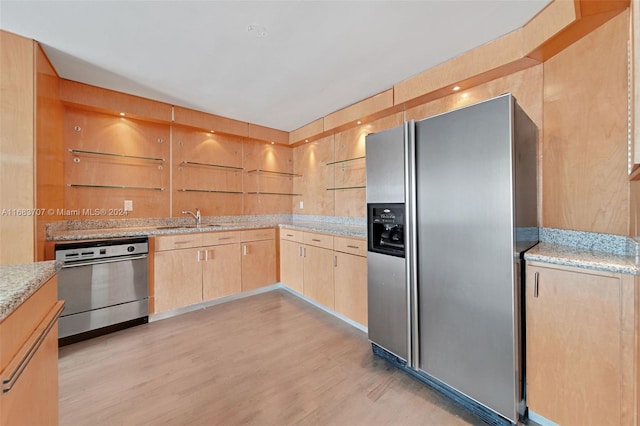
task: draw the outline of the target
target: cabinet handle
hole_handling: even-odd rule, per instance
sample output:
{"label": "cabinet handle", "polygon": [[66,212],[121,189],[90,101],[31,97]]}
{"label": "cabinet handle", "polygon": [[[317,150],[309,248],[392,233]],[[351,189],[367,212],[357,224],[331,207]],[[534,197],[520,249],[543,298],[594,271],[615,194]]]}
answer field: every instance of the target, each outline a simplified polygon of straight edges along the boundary
{"label": "cabinet handle", "polygon": [[205,254],[205,262],[208,262],[209,258],[209,250],[204,250]]}
{"label": "cabinet handle", "polygon": [[302,248],[303,252],[303,256],[304,258],[308,257],[306,255],[306,247],[304,247]]}
{"label": "cabinet handle", "polygon": [[337,256],[334,256],[334,267],[337,267]]}
{"label": "cabinet handle", "polygon": [[234,238],[232,237],[223,237],[218,239],[220,240],[218,241],[228,240]]}
{"label": "cabinet handle", "polygon": [[284,234],[288,237],[294,237],[294,234]]}
{"label": "cabinet handle", "polygon": [[535,272],[534,277],[534,298],[538,298],[539,294],[539,273],[537,272]]}
{"label": "cabinet handle", "polygon": [[245,244],[243,247],[243,256],[247,256],[247,247]]}
{"label": "cabinet handle", "polygon": [[317,242],[322,242],[320,241],[322,240],[318,239],[313,238],[312,241]]}
{"label": "cabinet handle", "polygon": [[348,248],[357,249],[359,249],[359,246],[349,245],[347,245]]}
{"label": "cabinet handle", "polygon": [[200,250],[198,250],[197,253],[197,262],[200,262],[201,260],[200,256],[201,254]]}
{"label": "cabinet handle", "polygon": [[302,255],[302,246],[299,246],[299,257],[302,257],[303,253]]}
{"label": "cabinet handle", "polygon": [[188,244],[194,242],[191,240],[187,240],[183,241],[176,241],[173,243],[177,245],[180,244]]}
{"label": "cabinet handle", "polygon": [[49,317],[48,322],[43,321],[34,332],[35,335],[38,331],[39,332],[35,338],[31,338],[30,346],[26,353],[20,360],[7,378],[2,378],[2,394],[7,393],[12,390],[13,387],[30,362],[33,357],[38,350],[50,331],[56,323],[64,307],[64,302],[58,301],[48,314]]}

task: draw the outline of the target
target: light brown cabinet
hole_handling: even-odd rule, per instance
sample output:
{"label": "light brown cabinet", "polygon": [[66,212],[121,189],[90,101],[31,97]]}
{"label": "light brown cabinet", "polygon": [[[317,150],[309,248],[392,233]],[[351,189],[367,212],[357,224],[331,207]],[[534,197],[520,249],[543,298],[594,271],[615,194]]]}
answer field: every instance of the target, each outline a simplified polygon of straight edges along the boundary
{"label": "light brown cabinet", "polygon": [[282,229],[280,236],[280,277],[283,284],[311,299],[360,324],[367,325],[367,293],[366,240],[286,229]]}
{"label": "light brown cabinet", "polygon": [[164,312],[262,287],[276,282],[276,262],[275,229],[270,228],[252,230],[211,232],[158,236],[153,239],[154,254],[152,259],[153,271],[153,313]]}
{"label": "light brown cabinet", "polygon": [[280,280],[282,283],[298,293],[303,294],[304,289],[303,284],[303,276],[304,266],[302,254],[302,245],[298,242],[287,240],[281,237],[280,242]]}
{"label": "light brown cabinet", "polygon": [[240,240],[241,232],[231,232],[199,233],[162,236],[155,237],[153,243],[155,251],[153,257],[153,314],[172,310],[241,292],[240,277]]}
{"label": "light brown cabinet", "polygon": [[202,296],[204,301],[211,300],[239,293],[242,291],[241,278],[241,252],[239,243],[207,247],[205,249],[205,258],[203,266]]}
{"label": "light brown cabinet", "polygon": [[335,298],[335,311],[340,314],[355,321],[360,324],[367,326],[368,311],[367,298],[367,274],[366,241],[362,240],[339,237],[334,237],[334,250],[335,261],[334,276]]}
{"label": "light brown cabinet", "polygon": [[271,228],[248,230],[242,232],[242,291],[246,291],[266,286],[276,282],[276,258],[275,229]]}
{"label": "light brown cabinet", "polygon": [[282,283],[309,298],[329,308],[334,310],[334,286],[333,269],[334,265],[333,246],[333,236],[316,233],[285,229],[281,233],[280,243],[281,255],[281,261],[280,266]]}
{"label": "light brown cabinet", "polygon": [[557,423],[565,425],[622,425],[633,424],[635,382],[634,377],[634,278],[627,275],[529,262],[527,268],[526,291],[526,379],[527,403],[531,411]]}
{"label": "light brown cabinet", "polygon": [[275,240],[247,242],[242,244],[242,290],[246,291],[266,286],[276,282],[276,269]]}
{"label": "light brown cabinet", "polygon": [[0,323],[0,335],[2,339],[0,347],[0,371],[2,387],[0,394],[0,425],[58,425],[58,330],[57,321],[64,303],[57,301],[57,280],[54,276],[19,307]]}
{"label": "light brown cabinet", "polygon": [[167,311],[202,302],[202,275],[201,252],[199,248],[171,250],[155,253],[154,260],[154,313]]}
{"label": "light brown cabinet", "polygon": [[334,280],[333,273],[334,260],[333,251],[329,249],[307,245],[303,245],[303,252],[304,274],[304,295],[330,309],[334,310],[335,306]]}

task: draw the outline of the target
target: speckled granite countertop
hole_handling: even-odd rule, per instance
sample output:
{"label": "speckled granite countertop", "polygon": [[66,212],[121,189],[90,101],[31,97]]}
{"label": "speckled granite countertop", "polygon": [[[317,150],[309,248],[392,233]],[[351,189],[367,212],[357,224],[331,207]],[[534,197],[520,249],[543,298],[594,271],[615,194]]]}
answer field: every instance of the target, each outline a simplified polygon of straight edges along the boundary
{"label": "speckled granite countertop", "polygon": [[580,231],[563,230],[548,228],[540,228],[540,243],[525,253],[525,260],[534,261],[566,266],[571,266],[595,270],[629,274],[640,275],[640,267],[638,261],[638,244],[628,237],[606,234],[589,233]]}
{"label": "speckled granite countertop", "polygon": [[140,226],[81,229],[56,229],[48,231],[48,239],[52,241],[64,241],[126,237],[167,235],[191,233],[251,229],[270,227],[277,227],[319,232],[335,235],[357,238],[366,238],[366,225],[361,223],[313,220],[284,219],[278,218],[270,219],[263,219],[236,221],[216,221],[208,222],[204,220],[202,225],[198,228],[189,225],[177,224],[155,224],[147,227],[143,222]]}
{"label": "speckled granite countertop", "polygon": [[50,261],[33,263],[13,265],[0,266],[0,321],[4,320],[8,316],[30,296],[34,293],[56,273],[62,266],[62,262]]}
{"label": "speckled granite countertop", "polygon": [[612,254],[577,248],[575,247],[543,242],[539,244],[525,253],[525,260],[543,262],[553,264],[578,267],[595,270],[629,274],[640,275],[640,267],[636,265],[635,256],[620,255]]}

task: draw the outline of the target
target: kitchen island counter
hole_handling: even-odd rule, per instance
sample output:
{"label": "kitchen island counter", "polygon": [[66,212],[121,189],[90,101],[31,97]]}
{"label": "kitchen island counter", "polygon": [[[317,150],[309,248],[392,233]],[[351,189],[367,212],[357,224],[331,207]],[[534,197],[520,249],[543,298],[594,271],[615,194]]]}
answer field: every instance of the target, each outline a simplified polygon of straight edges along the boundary
{"label": "kitchen island counter", "polygon": [[59,271],[62,266],[62,262],[49,261],[24,264],[10,265],[0,266],[0,321],[2,321],[7,317],[45,283]]}

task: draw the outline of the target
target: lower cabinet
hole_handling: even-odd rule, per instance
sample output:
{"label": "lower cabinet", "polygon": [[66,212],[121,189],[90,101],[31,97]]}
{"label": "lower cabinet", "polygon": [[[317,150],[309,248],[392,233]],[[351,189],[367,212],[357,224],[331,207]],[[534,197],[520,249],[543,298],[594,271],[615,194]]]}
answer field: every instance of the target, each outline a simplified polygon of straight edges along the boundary
{"label": "lower cabinet", "polygon": [[273,284],[277,282],[276,273],[276,256],[275,233],[275,229],[257,229],[259,230],[243,231],[242,240],[242,291],[247,291]]}
{"label": "lower cabinet", "polygon": [[205,253],[205,262],[203,266],[202,295],[204,301],[210,300],[239,293],[242,291],[241,268],[241,252],[240,243],[233,244],[207,247]]}
{"label": "lower cabinet", "polygon": [[64,303],[57,301],[57,281],[54,276],[0,323],[0,370],[2,389],[0,393],[0,425],[58,425],[58,319]]}
{"label": "lower cabinet", "polygon": [[362,325],[367,325],[367,286],[366,241],[361,239],[333,236],[287,229],[282,229],[280,236],[280,279],[283,284],[313,300]]}
{"label": "lower cabinet", "polygon": [[333,310],[335,309],[334,295],[334,279],[333,275],[334,259],[333,250],[312,246],[305,245],[303,248],[303,268],[304,282],[303,287],[305,296]]}
{"label": "lower cabinet", "polygon": [[367,261],[366,257],[358,256],[340,252],[335,252],[335,266],[334,273],[335,295],[335,311],[361,324],[366,326],[368,317],[367,302]]}
{"label": "lower cabinet", "polygon": [[203,298],[202,271],[203,266],[201,261],[202,253],[200,248],[190,248],[164,251],[155,253],[154,258],[154,312],[157,313],[171,310],[202,302]]}
{"label": "lower cabinet", "polygon": [[298,242],[286,240],[281,237],[280,242],[280,281],[295,291],[301,294],[303,293],[303,276],[304,266],[302,254],[302,245]]}
{"label": "lower cabinet", "polygon": [[276,283],[276,260],[275,229],[270,228],[263,229],[180,234],[154,237],[152,262],[153,276],[152,292],[153,296],[152,313],[165,312]]}
{"label": "lower cabinet", "polygon": [[268,240],[266,241],[258,241],[243,243],[242,252],[242,290],[246,291],[266,286],[276,282],[276,265],[275,245],[274,240]]}
{"label": "lower cabinet", "polygon": [[638,385],[635,371],[635,319],[636,301],[634,276],[529,262],[527,266],[526,293],[526,391],[529,410],[556,423],[564,425],[634,425],[635,392]]}

